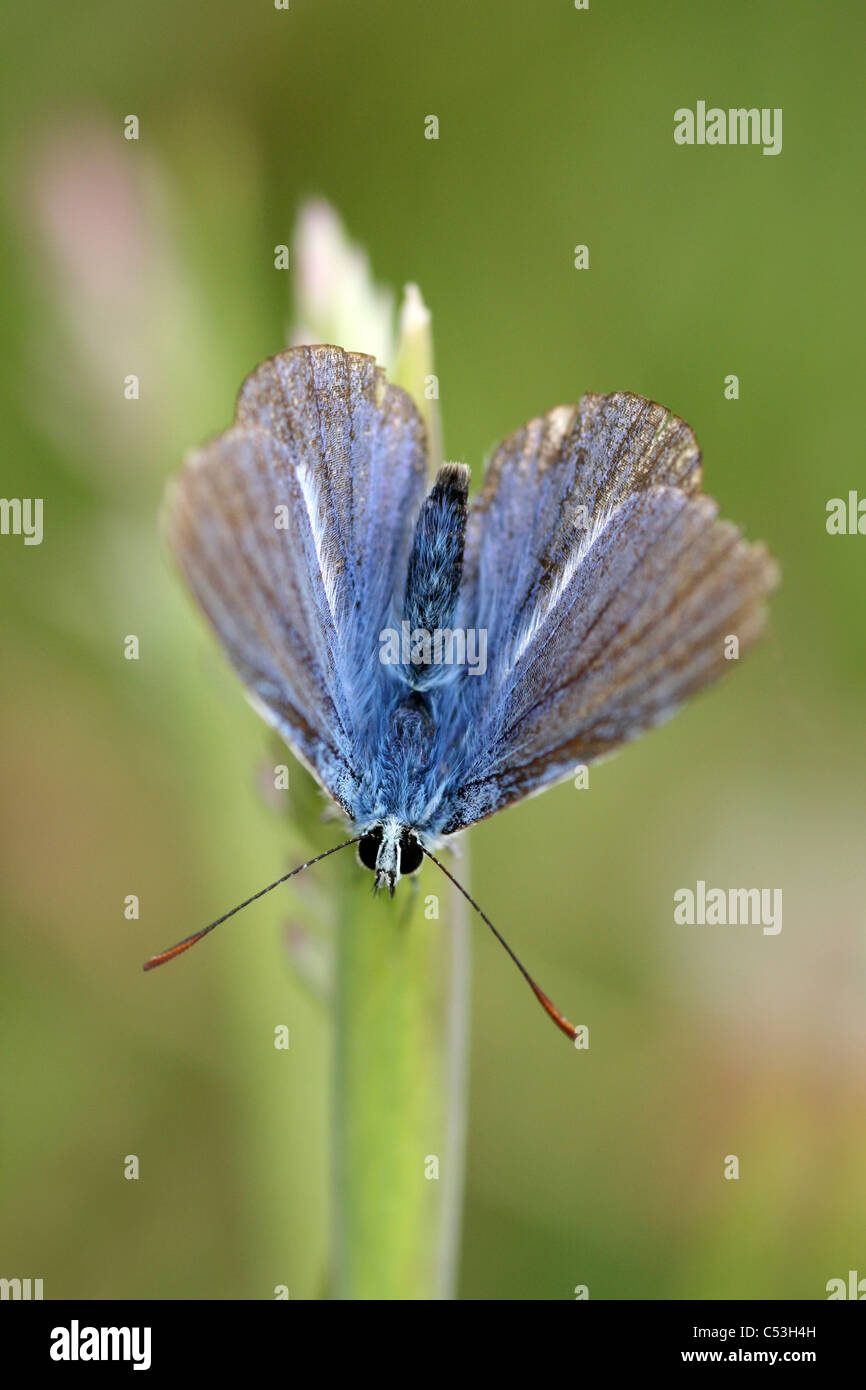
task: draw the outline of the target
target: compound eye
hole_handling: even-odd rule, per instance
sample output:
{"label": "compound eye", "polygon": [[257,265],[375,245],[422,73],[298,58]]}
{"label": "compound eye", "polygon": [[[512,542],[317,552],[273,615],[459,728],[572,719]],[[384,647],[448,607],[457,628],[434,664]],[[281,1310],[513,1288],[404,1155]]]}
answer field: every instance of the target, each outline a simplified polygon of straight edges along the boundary
{"label": "compound eye", "polygon": [[421,846],[414,837],[407,835],[402,838],[400,845],[400,869],[401,875],[411,875],[421,868],[424,856]]}
{"label": "compound eye", "polygon": [[373,871],[375,870],[378,853],[382,840],[382,833],[381,828],[377,827],[360,838],[358,845],[358,856],[363,866]]}

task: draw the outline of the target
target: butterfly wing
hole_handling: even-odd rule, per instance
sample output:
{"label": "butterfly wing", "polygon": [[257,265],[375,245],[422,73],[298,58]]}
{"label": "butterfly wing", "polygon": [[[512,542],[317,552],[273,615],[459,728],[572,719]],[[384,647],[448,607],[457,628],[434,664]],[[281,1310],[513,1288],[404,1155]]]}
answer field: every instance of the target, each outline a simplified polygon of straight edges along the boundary
{"label": "butterfly wing", "polygon": [[359,735],[369,724],[381,675],[378,634],[387,619],[393,596],[404,582],[412,526],[425,486],[424,426],[409,395],[388,383],[372,358],[325,346],[292,349],[265,362],[247,379],[240,393],[233,427],[190,456],[169,500],[169,539],[186,578],[257,707],[349,814],[361,773]]}
{"label": "butterfly wing", "polygon": [[742,652],[761,630],[763,600],[776,581],[775,565],[762,547],[746,545],[735,528],[717,520],[715,503],[700,494],[700,453],[691,430],[662,407],[631,394],[586,395],[578,407],[560,407],[509,437],[495,452],[467,528],[464,604],[465,621],[488,633],[487,677],[464,680],[464,707],[453,757],[457,773],[441,832],[447,834],[535,791],[669,717],[685,697],[714,679],[725,669],[725,637],[736,634]]}

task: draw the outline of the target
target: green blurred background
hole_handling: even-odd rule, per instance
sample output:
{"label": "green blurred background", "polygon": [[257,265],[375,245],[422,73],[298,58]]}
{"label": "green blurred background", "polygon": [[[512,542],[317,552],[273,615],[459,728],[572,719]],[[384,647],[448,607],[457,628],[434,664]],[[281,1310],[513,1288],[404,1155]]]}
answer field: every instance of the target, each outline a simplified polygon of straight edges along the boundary
{"label": "green blurred background", "polygon": [[[460,1295],[469,1298],[569,1298],[584,1283],[593,1298],[824,1298],[827,1279],[866,1269],[864,1065],[864,537],[828,537],[825,503],[866,482],[863,466],[859,6],[739,0],[719,6],[525,2],[329,3],[94,3],[73,7],[19,6],[7,14],[1,83],[3,215],[0,232],[3,495],[45,498],[44,544],[0,538],[3,626],[2,1276],[44,1277],[46,1297],[270,1298],[281,1283],[296,1297],[320,1297],[328,1270],[329,1021],[292,973],[281,932],[316,902],[327,915],[328,865],[302,896],[267,900],[177,967],[144,977],[140,962],[281,872],[290,827],[265,805],[256,780],[270,743],[170,569],[156,526],[161,493],[186,448],[227,424],[241,378],[286,342],[291,277],[273,269],[273,245],[290,241],[298,209],[311,194],[329,198],[385,285],[417,280],[432,310],[447,456],[479,466],[492,443],[531,416],[589,390],[629,389],[663,401],[697,430],[708,490],[750,538],[767,540],[784,571],[767,639],[735,674],[664,727],[591,772],[589,791],[563,785],[471,831],[473,891],[559,1005],[590,1028],[591,1051],[575,1055],[543,1018],[511,965],[478,923],[474,954],[468,1166]],[[697,103],[784,108],[784,149],[675,147],[672,112]],[[673,891],[696,883],[784,889],[784,930],[674,926]],[[273,1050],[274,1024],[291,1027],[291,1051]],[[123,400],[123,377],[140,374],[141,400]],[[139,1155],[140,1181],[123,1180],[124,1155]],[[127,633],[139,635],[141,660],[122,659]],[[141,121],[138,143],[121,138],[127,113]],[[723,1180],[725,1155],[739,1155],[741,1179]],[[589,245],[590,269],[573,269],[575,244]],[[122,915],[128,893],[141,898],[140,921]],[[739,375],[740,400],[723,398],[727,374]],[[440,140],[424,140],[426,115],[439,116]]]}

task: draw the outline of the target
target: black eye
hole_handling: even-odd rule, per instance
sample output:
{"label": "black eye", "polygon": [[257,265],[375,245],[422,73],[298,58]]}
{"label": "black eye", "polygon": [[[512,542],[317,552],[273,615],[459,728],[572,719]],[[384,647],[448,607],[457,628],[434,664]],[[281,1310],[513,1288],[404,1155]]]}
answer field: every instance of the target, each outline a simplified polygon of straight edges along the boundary
{"label": "black eye", "polygon": [[360,838],[358,845],[358,855],[363,866],[375,871],[378,852],[381,845],[382,837],[381,828],[377,827]]}
{"label": "black eye", "polygon": [[400,843],[400,869],[401,875],[410,875],[420,869],[424,856],[421,846],[415,838],[409,835],[404,835]]}

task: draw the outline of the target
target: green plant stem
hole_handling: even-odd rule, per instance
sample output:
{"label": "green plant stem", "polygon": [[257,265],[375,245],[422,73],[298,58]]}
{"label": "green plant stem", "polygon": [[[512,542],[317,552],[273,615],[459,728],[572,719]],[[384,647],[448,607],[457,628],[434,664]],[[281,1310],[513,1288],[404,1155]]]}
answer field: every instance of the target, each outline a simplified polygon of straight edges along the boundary
{"label": "green plant stem", "polygon": [[[465,1113],[467,1012],[469,958],[464,904],[449,885],[436,884],[430,865],[422,870],[419,884],[403,881],[393,900],[372,895],[367,877],[353,864],[343,865],[335,1026],[335,1120],[336,1296],[351,1299],[436,1299],[453,1297],[461,1204]],[[439,905],[439,919],[427,917],[434,893]]]}

